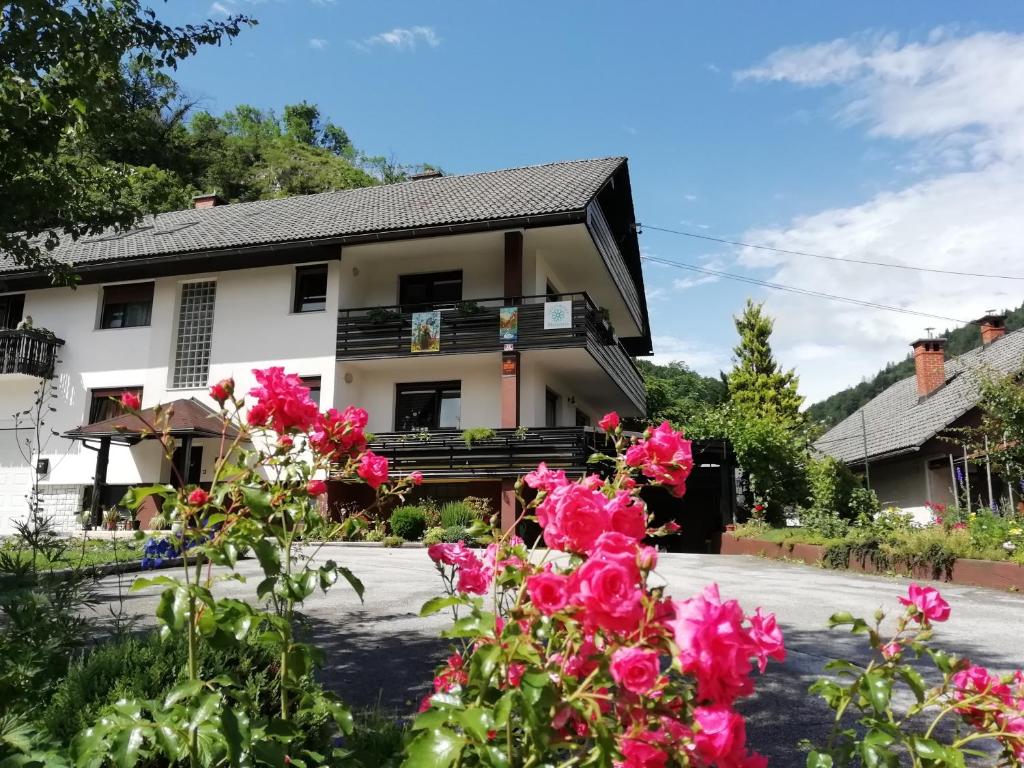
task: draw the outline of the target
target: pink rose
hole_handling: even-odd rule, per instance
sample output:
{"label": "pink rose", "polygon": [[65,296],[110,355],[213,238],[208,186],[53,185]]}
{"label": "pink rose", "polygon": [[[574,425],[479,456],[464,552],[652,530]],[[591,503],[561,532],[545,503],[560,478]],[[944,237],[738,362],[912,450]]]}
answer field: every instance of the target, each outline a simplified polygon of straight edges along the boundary
{"label": "pink rose", "polygon": [[526,668],[525,664],[515,662],[508,664],[508,683],[510,687],[519,687],[522,677],[525,672]]}
{"label": "pink rose", "polygon": [[269,417],[269,408],[262,403],[257,402],[248,409],[247,416],[248,423],[252,426],[265,426]]}
{"label": "pink rose", "polygon": [[196,488],[188,495],[187,499],[188,503],[193,506],[203,506],[209,501],[209,494],[201,488]]}
{"label": "pink rose", "polygon": [[349,405],[341,412],[333,408],[318,417],[309,437],[310,445],[316,453],[334,461],[340,461],[356,455],[366,448],[365,427],[368,422],[368,415],[366,411]]}
{"label": "pink rose", "polygon": [[372,488],[376,490],[384,483],[387,482],[389,474],[388,469],[388,458],[375,454],[371,451],[366,451],[361,458],[357,473]]}
{"label": "pink rose", "polygon": [[133,392],[129,391],[125,391],[121,394],[120,401],[121,406],[127,409],[136,411],[140,409],[141,405],[139,396]]}
{"label": "pink rose", "polygon": [[903,650],[901,645],[897,642],[890,642],[883,645],[880,650],[881,654],[885,659],[890,660],[898,656]]}
{"label": "pink rose", "polygon": [[307,493],[311,496],[319,496],[327,492],[327,486],[324,480],[318,479],[311,479],[306,486]]}
{"label": "pink rose", "polygon": [[569,601],[569,581],[568,577],[555,573],[550,570],[546,570],[530,576],[527,580],[527,589],[532,603],[544,614],[549,616],[563,609]]}
{"label": "pink rose", "polygon": [[750,636],[757,648],[760,671],[765,672],[768,657],[779,661],[784,661],[786,655],[782,633],[779,629],[774,614],[762,614],[762,608],[757,608],[754,614],[748,617],[750,628]]}
{"label": "pink rose", "polygon": [[628,563],[619,558],[587,560],[576,572],[577,598],[584,608],[582,616],[585,627],[599,627],[609,632],[625,633],[635,629],[641,621],[643,614],[642,591],[638,583],[638,572],[634,554],[632,563]]}
{"label": "pink rose", "polygon": [[584,482],[576,483],[563,480],[561,484],[551,486],[547,495],[536,509],[537,518],[542,528],[545,542],[552,549],[584,553],[589,551],[597,537],[611,526],[611,515],[607,508],[608,500],[599,490],[589,488]]}
{"label": "pink rose", "polygon": [[428,548],[428,556],[435,562],[439,562],[448,565],[462,565],[475,559],[475,555],[470,550],[466,548],[463,542],[453,543],[440,543],[432,545]]}
{"label": "pink rose", "polygon": [[458,570],[457,588],[459,592],[482,595],[490,590],[493,573],[473,555],[473,561],[461,565]]}
{"label": "pink rose", "polygon": [[899,602],[906,606],[913,606],[915,612],[927,620],[940,622],[948,620],[950,613],[950,606],[942,597],[940,593],[934,588],[912,583],[909,588],[907,598],[900,597]]}
{"label": "pink rose", "polygon": [[264,409],[261,413],[266,415],[255,423],[250,408],[250,423],[264,425],[268,423],[278,434],[294,430],[306,433],[312,429],[319,416],[319,411],[315,403],[309,398],[309,390],[302,382],[301,378],[294,374],[285,374],[284,369],[280,367],[271,367],[262,370],[256,369],[252,370],[258,384],[248,392]]}
{"label": "pink rose", "polygon": [[693,467],[692,448],[690,441],[684,439],[682,433],[674,430],[667,421],[656,428],[645,433],[645,438],[628,449],[625,458],[627,465],[641,468],[642,474],[656,483],[664,486],[675,496],[680,497],[684,495],[686,487],[686,480]]}
{"label": "pink rose", "polygon": [[620,426],[620,419],[617,413],[613,411],[608,413],[599,420],[598,425],[600,428],[606,432],[612,432]]}
{"label": "pink rose", "polygon": [[612,655],[610,670],[612,677],[619,686],[636,694],[644,695],[651,691],[657,681],[660,671],[658,653],[652,650],[633,647],[624,647],[616,650]]}
{"label": "pink rose", "polygon": [[544,462],[541,462],[535,470],[524,476],[523,480],[529,487],[537,490],[550,491],[553,487],[563,484],[567,481],[565,472],[561,470],[553,471],[549,470]]}
{"label": "pink rose", "polygon": [[734,761],[743,754],[745,742],[745,722],[740,715],[728,707],[722,706],[701,706],[694,709],[694,719],[699,727],[694,733],[694,744],[698,753],[706,763],[711,764],[727,761]]}
{"label": "pink rose", "polygon": [[417,486],[422,484],[424,478],[423,473],[417,470],[412,472],[407,476],[409,480],[412,485]]}
{"label": "pink rose", "polygon": [[626,738],[619,742],[619,749],[624,760],[615,762],[616,768],[663,768],[667,765],[668,757],[665,751],[643,740],[635,738]]}

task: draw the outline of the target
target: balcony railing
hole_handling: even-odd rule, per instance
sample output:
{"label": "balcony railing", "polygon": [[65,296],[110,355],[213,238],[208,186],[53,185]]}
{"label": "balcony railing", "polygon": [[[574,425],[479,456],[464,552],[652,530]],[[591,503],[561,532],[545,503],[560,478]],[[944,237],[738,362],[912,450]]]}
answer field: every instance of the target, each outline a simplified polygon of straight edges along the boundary
{"label": "balcony railing", "polygon": [[[548,295],[475,299],[458,302],[344,309],[339,311],[336,352],[337,359],[346,360],[403,357],[421,354],[452,354],[502,351],[506,343],[511,343],[515,350],[523,350],[577,347],[585,347],[639,410],[644,408],[643,379],[600,311],[585,292]],[[438,350],[433,353],[416,353],[412,351],[414,312],[440,311]],[[571,302],[571,316],[566,328],[545,328],[544,305],[554,300]],[[518,306],[517,339],[513,342],[504,342],[499,332],[500,307]]]}
{"label": "balcony railing", "polygon": [[611,449],[603,433],[584,427],[527,429],[495,429],[493,436],[467,442],[459,430],[377,433],[369,446],[375,453],[388,457],[391,473],[406,474],[418,469],[426,478],[506,478],[517,477],[533,470],[543,461],[552,469],[561,469],[570,474],[581,474],[588,470],[587,460],[593,453]]}
{"label": "balcony railing", "polygon": [[50,333],[39,329],[0,329],[0,375],[18,374],[49,379],[53,376],[57,350],[65,342]]}
{"label": "balcony railing", "polygon": [[[518,337],[513,346],[519,350],[582,344],[590,332],[608,344],[615,344],[614,335],[604,321],[600,312],[585,293],[573,293],[556,296],[534,296],[487,298],[444,303],[410,304],[401,306],[369,307],[339,310],[336,356],[340,359],[358,359],[412,355],[413,328],[412,314],[440,310],[439,354],[502,351],[503,343],[499,335],[499,309],[505,306],[518,306]],[[544,329],[544,304],[551,300],[566,300],[572,302],[571,322],[568,327]]]}

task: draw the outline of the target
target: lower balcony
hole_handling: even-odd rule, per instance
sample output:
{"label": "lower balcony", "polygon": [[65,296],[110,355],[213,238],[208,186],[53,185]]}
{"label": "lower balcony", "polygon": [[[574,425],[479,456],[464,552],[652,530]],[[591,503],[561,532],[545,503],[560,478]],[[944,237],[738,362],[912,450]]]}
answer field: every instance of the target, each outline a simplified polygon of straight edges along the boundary
{"label": "lower balcony", "polygon": [[57,349],[64,344],[63,340],[56,337],[51,332],[40,329],[0,329],[0,375],[17,375],[41,378],[52,378],[56,362]]}
{"label": "lower balcony", "polygon": [[534,470],[540,462],[545,462],[548,467],[579,475],[588,470],[587,461],[592,454],[607,449],[607,439],[603,433],[587,427],[496,429],[470,440],[470,434],[459,430],[439,430],[416,432],[393,432],[376,434],[368,447],[378,454],[388,458],[392,474],[399,476],[419,470],[427,479],[515,478]]}

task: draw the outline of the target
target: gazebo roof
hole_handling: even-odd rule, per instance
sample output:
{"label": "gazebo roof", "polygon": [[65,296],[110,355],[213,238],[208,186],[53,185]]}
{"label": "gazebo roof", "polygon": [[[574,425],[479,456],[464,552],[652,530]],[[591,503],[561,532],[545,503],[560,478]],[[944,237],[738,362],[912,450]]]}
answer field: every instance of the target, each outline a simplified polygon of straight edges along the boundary
{"label": "gazebo roof", "polygon": [[[159,406],[167,420],[168,433],[173,437],[220,438],[223,434],[229,441],[238,437],[238,431],[211,408],[194,398],[181,399]],[[140,440],[158,437],[146,423],[157,424],[156,406],[141,410],[139,414],[123,414],[94,423],[80,426],[65,433],[64,437],[74,440],[86,440],[108,438],[115,442],[135,443]]]}

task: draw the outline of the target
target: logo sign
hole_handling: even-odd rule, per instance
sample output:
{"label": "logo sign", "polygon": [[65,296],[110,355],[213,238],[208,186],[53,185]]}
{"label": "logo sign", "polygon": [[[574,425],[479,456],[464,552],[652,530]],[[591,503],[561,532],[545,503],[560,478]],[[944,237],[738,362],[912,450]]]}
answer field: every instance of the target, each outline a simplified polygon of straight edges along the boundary
{"label": "logo sign", "polygon": [[572,326],[572,301],[556,301],[544,303],[544,330],[565,329],[570,329]]}

